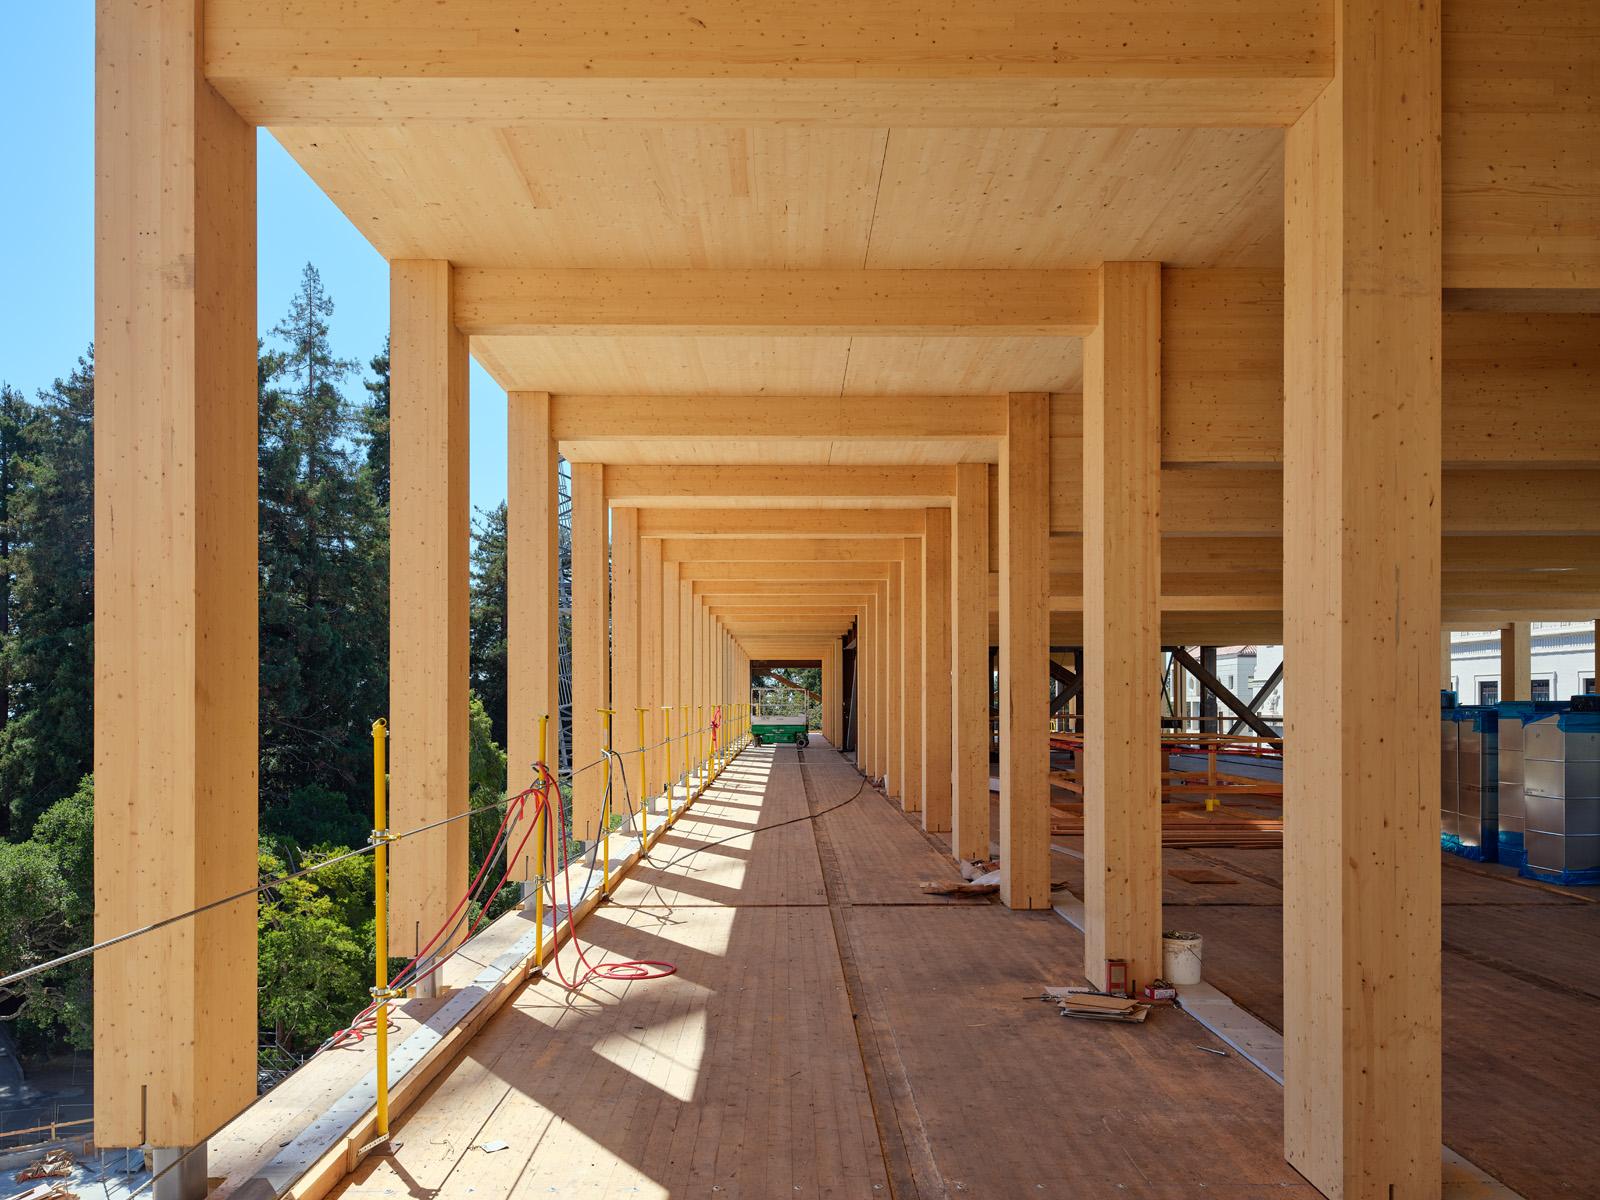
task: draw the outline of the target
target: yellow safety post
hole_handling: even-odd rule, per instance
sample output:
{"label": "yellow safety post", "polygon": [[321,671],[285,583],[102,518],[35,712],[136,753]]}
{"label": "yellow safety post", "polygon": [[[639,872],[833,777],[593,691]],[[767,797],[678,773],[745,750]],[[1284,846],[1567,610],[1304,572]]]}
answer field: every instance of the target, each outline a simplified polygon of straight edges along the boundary
{"label": "yellow safety post", "polygon": [[648,800],[650,792],[649,782],[646,776],[646,755],[645,748],[646,726],[645,720],[646,708],[640,705],[637,709],[638,717],[638,740],[640,769],[639,773],[641,832],[642,844],[648,842]]}
{"label": "yellow safety post", "polygon": [[674,814],[673,796],[674,786],[671,749],[672,743],[671,718],[672,706],[663,706],[665,730],[664,741],[666,758],[665,763],[665,790],[667,808],[666,821],[670,825]]}
{"label": "yellow safety post", "polygon": [[609,895],[609,836],[612,812],[612,781],[611,777],[612,725],[615,710],[601,709],[597,711],[603,715],[605,737],[603,767],[603,798],[601,852],[604,859],[603,868],[602,896]]}
{"label": "yellow safety post", "polygon": [[371,727],[374,753],[373,766],[374,825],[370,841],[374,848],[375,922],[375,985],[370,992],[376,1003],[376,1126],[378,1139],[385,1142],[389,1137],[388,1034],[388,1001],[399,993],[388,986],[387,903],[387,845],[393,838],[387,828],[387,779],[386,748],[388,729],[386,721],[380,717]]}
{"label": "yellow safety post", "polygon": [[[535,898],[536,944],[535,967],[542,970],[544,958],[544,913],[543,908],[546,861],[546,830],[543,823],[547,818],[549,799],[549,787],[546,782],[544,792],[545,806],[536,811],[534,834],[537,845],[536,851]],[[539,717],[538,748],[538,761],[537,766],[541,773],[541,781],[547,764],[547,733],[549,717],[545,714]],[[559,788],[555,794],[559,804]]]}
{"label": "yellow safety post", "polygon": [[703,795],[707,784],[706,775],[705,731],[703,705],[696,705],[696,753],[697,771],[699,778],[699,789],[695,795]]}

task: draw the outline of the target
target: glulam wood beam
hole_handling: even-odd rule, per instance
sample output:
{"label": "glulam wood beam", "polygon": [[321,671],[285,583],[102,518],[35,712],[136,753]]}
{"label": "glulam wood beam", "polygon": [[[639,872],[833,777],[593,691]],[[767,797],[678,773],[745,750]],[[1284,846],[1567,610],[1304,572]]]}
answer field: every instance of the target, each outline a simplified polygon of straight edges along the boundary
{"label": "glulam wood beam", "polygon": [[703,539],[736,537],[793,538],[826,536],[857,538],[869,537],[900,538],[922,534],[924,523],[922,509],[730,509],[652,508],[639,510],[640,536],[656,538]]}
{"label": "glulam wood beam", "polygon": [[1161,645],[1161,515],[1166,502],[1160,468],[1161,346],[1161,274],[1154,263],[1106,263],[1102,269],[1102,328],[1085,341],[1083,505],[1085,514],[1083,638],[1087,704],[1084,748],[1085,974],[1096,987],[1107,985],[1107,960],[1127,961],[1132,978],[1150,980],[1161,974],[1161,787],[1159,662]]}
{"label": "glulam wood beam", "polygon": [[1289,1162],[1326,1196],[1433,1196],[1441,1192],[1441,1000],[1438,707],[1441,513],[1450,528],[1450,479],[1441,480],[1440,2],[1332,1],[1338,51],[1335,80],[1287,134],[1285,150],[1285,660],[1290,672],[1286,738],[1302,768],[1286,771],[1284,806],[1285,1145]]}
{"label": "glulam wood beam", "polygon": [[950,510],[929,508],[925,514],[926,521],[923,554],[922,594],[924,614],[922,649],[922,671],[923,685],[921,711],[923,826],[928,832],[947,832],[951,829],[952,769],[951,713],[952,709],[951,666],[952,658],[951,625],[951,555]]}
{"label": "glulam wood beam", "polygon": [[902,543],[899,539],[814,537],[808,538],[662,538],[662,553],[665,560],[701,563],[746,563],[778,561],[828,563],[836,562],[887,563],[900,561]]}
{"label": "glulam wood beam", "polygon": [[[909,813],[921,812],[925,772],[922,704],[932,682],[924,674],[923,642],[925,633],[923,538],[909,537],[904,540],[904,568],[902,578],[902,628],[901,632],[903,783],[900,793],[903,810]],[[937,685],[943,688],[944,680],[940,679]]]}
{"label": "glulam wood beam", "polygon": [[573,121],[727,123],[801,122],[876,126],[1049,125],[1222,126],[1286,124],[1304,110],[1328,79],[1333,40],[1323,8],[1306,0],[1276,0],[1265,9],[1210,2],[1177,10],[1109,9],[1090,0],[1069,0],[1044,11],[1021,0],[942,10],[936,23],[887,0],[755,12],[733,0],[697,6],[693,20],[640,0],[594,7],[570,2],[536,10],[514,0],[482,0],[469,6],[412,5],[397,13],[391,0],[349,0],[338,5],[306,5],[295,0],[209,0],[204,61],[207,76],[251,122],[270,125],[442,121],[509,126]]}
{"label": "glulam wood beam", "polygon": [[607,466],[608,496],[612,504],[641,507],[723,508],[727,507],[858,508],[895,507],[912,509],[947,505],[953,488],[953,467],[833,466],[735,466],[687,467],[620,464]]}
{"label": "glulam wood beam", "polygon": [[[468,491],[469,404],[467,344],[451,320],[450,264],[440,261],[391,263],[391,374],[390,701],[391,749],[390,827],[402,831],[465,812],[468,800],[469,589],[470,507]],[[414,955],[445,922],[468,883],[468,822],[459,820],[391,846],[389,941],[394,954]],[[460,938],[459,933],[434,949],[447,952]]]}
{"label": "glulam wood beam", "polygon": [[1048,500],[1050,485],[1048,394],[1019,393],[1008,396],[1008,429],[999,467],[1000,522],[999,673],[1001,898],[1008,907],[1018,909],[1049,908],[1051,895],[1048,756],[1049,568]]}
{"label": "glulam wood beam", "polygon": [[575,333],[591,336],[1082,336],[1095,322],[1093,272],[1077,270],[791,270],[474,268],[457,271],[456,302],[462,329],[470,335],[556,336]]}
{"label": "glulam wood beam", "polygon": [[[100,4],[96,40],[94,546],[94,938],[105,939],[254,886],[257,879],[258,673],[257,607],[256,162],[254,131],[200,77],[198,0],[161,0],[139,5]],[[256,1091],[256,904],[251,898],[104,951],[94,959],[94,1139],[102,1147],[194,1147],[252,1100]]]}
{"label": "glulam wood beam", "polygon": [[[609,538],[603,467],[596,463],[571,465],[571,592],[572,766],[575,771],[599,760],[604,746],[604,721],[601,710],[611,708]],[[593,768],[576,775],[573,783],[571,836],[588,842],[600,834],[604,787],[599,768]]]}
{"label": "glulam wood beam", "polygon": [[989,763],[990,726],[989,629],[986,581],[989,556],[989,532],[987,468],[979,463],[955,468],[956,485],[952,508],[951,703],[953,778],[951,850],[958,859],[987,859],[990,849]]}
{"label": "glulam wood beam", "polygon": [[[559,488],[557,447],[550,428],[550,402],[547,393],[512,393],[508,394],[507,621],[507,791],[515,796],[534,782],[533,765],[539,757],[540,718],[548,718],[544,753],[553,771],[561,734],[559,687]],[[509,845],[522,844],[524,825],[534,818],[530,809],[512,823]],[[516,879],[528,879],[525,862],[513,864]]]}

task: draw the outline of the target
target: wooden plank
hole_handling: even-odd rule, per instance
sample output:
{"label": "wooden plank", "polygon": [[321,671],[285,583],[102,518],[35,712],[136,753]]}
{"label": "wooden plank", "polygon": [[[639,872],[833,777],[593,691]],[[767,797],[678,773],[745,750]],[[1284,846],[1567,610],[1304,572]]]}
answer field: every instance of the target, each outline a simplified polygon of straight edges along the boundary
{"label": "wooden plank", "polygon": [[574,776],[571,825],[573,836],[588,841],[600,833],[603,785],[599,767],[590,767],[602,757],[603,721],[600,710],[611,707],[609,553],[604,468],[597,464],[572,464],[571,469],[571,606],[572,770],[584,772]]}
{"label": "wooden plank", "polygon": [[1008,430],[999,465],[1000,532],[999,665],[1001,899],[1010,908],[1048,908],[1050,904],[1048,759],[1039,751],[1049,735],[1048,514],[1050,484],[1049,439],[1050,396],[1018,393],[1008,397]]}
{"label": "wooden plank", "polygon": [[989,774],[989,623],[985,582],[989,559],[988,471],[982,464],[956,467],[956,489],[952,506],[951,709],[953,784],[951,843],[956,858],[972,860],[988,857],[990,837]]}
{"label": "wooden plank", "polygon": [[[611,722],[611,744],[614,749],[624,750],[634,747],[636,741],[637,711],[641,697],[640,543],[638,536],[638,509],[614,506],[610,511],[611,553],[610,575],[611,595],[611,708],[615,710]],[[614,797],[613,808],[620,810],[624,804],[621,783],[613,766]]]}
{"label": "wooden plank", "polygon": [[[465,812],[468,801],[469,576],[470,508],[468,491],[469,411],[467,341],[452,325],[449,263],[429,261],[391,263],[391,439],[390,698],[391,752],[390,827],[405,830]],[[445,922],[468,884],[468,821],[457,821],[391,847],[390,946],[395,955],[413,955]]]}
{"label": "wooden plank", "polygon": [[901,560],[901,543],[899,539],[867,538],[823,537],[771,537],[661,538],[663,559],[684,562],[759,562],[763,561],[820,562],[872,562],[889,564]]}
{"label": "wooden plank", "polygon": [[1336,80],[1286,136],[1285,661],[1315,688],[1295,689],[1285,739],[1314,770],[1288,771],[1285,780],[1285,1141],[1288,1160],[1325,1195],[1436,1195],[1440,1192],[1441,1093],[1438,682],[1441,507],[1440,118],[1440,5],[1432,0],[1403,7],[1360,0],[1335,0],[1340,45]]}
{"label": "wooden plank", "polygon": [[[100,4],[96,42],[94,588],[95,939],[114,936],[254,885],[257,877],[258,658],[256,608],[256,164],[254,131],[204,82],[196,66],[202,6],[195,0],[165,0],[140,6]],[[246,900],[96,955],[94,967],[95,1137],[102,1146],[192,1146],[251,1100],[255,1092],[256,904]]]}
{"label": "wooden plank", "polygon": [[1094,326],[1095,298],[1092,271],[786,270],[640,270],[469,268],[457,271],[455,296],[461,328],[470,335],[555,336],[574,332],[602,336],[1051,336],[1078,337]]}
{"label": "wooden plank", "polygon": [[1327,79],[1333,35],[1320,8],[1300,0],[1281,0],[1262,10],[1215,3],[1164,13],[1112,12],[1087,0],[1071,0],[1045,13],[1017,0],[976,10],[942,10],[937,28],[921,26],[888,0],[755,16],[732,0],[714,0],[687,23],[639,0],[595,10],[571,3],[534,14],[513,0],[486,0],[462,14],[429,4],[352,0],[333,8],[308,8],[283,0],[213,0],[206,23],[205,73],[248,119],[263,124],[370,124],[376,121],[444,121],[514,126],[573,120],[760,124],[772,121],[867,125],[1150,125],[1237,126],[1287,123],[1303,110]]}
{"label": "wooden plank", "polygon": [[1103,989],[1107,960],[1125,960],[1135,980],[1160,976],[1160,690],[1159,686],[1161,513],[1167,501],[1160,464],[1161,358],[1161,275],[1156,265],[1117,263],[1102,267],[1102,328],[1086,341],[1083,501],[1085,517],[1083,642],[1088,704],[1085,723],[1085,975]]}

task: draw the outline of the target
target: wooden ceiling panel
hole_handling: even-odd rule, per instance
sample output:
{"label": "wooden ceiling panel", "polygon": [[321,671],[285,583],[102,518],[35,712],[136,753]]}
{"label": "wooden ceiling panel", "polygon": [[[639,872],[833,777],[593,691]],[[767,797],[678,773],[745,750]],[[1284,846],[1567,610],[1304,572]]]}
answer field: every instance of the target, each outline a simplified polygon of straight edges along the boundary
{"label": "wooden ceiling panel", "polygon": [[1282,257],[1282,130],[1270,129],[896,129],[890,133],[867,267],[963,268],[1082,267],[1110,260],[1156,260],[1179,267],[1278,267]]}
{"label": "wooden ceiling panel", "polygon": [[504,129],[480,125],[279,129],[274,134],[385,257],[442,257],[462,266],[507,267],[766,268],[861,268],[866,254],[887,131],[876,129],[595,124]]}
{"label": "wooden ceiling panel", "polygon": [[1277,267],[1281,260],[1281,129],[892,129],[778,125],[694,126],[595,123],[506,128],[477,124],[280,128],[279,141],[386,257],[446,258],[460,266],[763,269],[1084,267],[1112,259],[1159,259],[1174,266]]}

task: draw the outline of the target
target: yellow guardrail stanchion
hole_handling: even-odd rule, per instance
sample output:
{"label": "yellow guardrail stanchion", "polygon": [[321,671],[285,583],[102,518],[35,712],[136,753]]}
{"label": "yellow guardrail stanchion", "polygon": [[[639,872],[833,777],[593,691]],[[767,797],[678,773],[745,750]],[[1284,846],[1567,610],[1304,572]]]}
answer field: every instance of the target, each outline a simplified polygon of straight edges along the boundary
{"label": "yellow guardrail stanchion", "polygon": [[697,797],[704,794],[706,786],[706,770],[705,737],[703,705],[696,705],[696,732],[697,746],[696,751],[697,773],[699,777],[699,787],[696,793]]}
{"label": "yellow guardrail stanchion", "polygon": [[[537,845],[536,852],[535,899],[536,943],[535,967],[542,970],[544,959],[544,911],[543,907],[546,866],[546,846],[547,836],[544,822],[548,820],[550,797],[546,783],[545,805],[537,809],[533,834]],[[547,750],[548,714],[539,716],[538,747],[538,766],[542,779],[547,763]],[[559,787],[556,791],[556,804],[560,801]]]}
{"label": "yellow guardrail stanchion", "polygon": [[666,822],[670,825],[674,815],[673,793],[674,789],[674,778],[672,768],[672,733],[671,724],[672,706],[662,706],[665,728],[664,742],[666,755],[665,770]]}
{"label": "yellow guardrail stanchion", "polygon": [[386,753],[388,730],[386,721],[380,717],[371,727],[373,742],[373,806],[374,824],[372,834],[375,894],[375,985],[370,992],[376,1002],[376,1130],[379,1141],[387,1141],[389,1137],[388,1028],[388,1001],[398,993],[388,986],[387,877],[387,843],[394,839],[387,828],[387,768]]}
{"label": "yellow guardrail stanchion", "polygon": [[615,714],[613,709],[599,709],[604,718],[604,733],[605,737],[602,784],[603,807],[601,817],[601,853],[604,860],[602,870],[602,896],[609,896],[609,839],[612,811],[612,767],[611,754],[613,747],[612,721]]}
{"label": "yellow guardrail stanchion", "polygon": [[645,750],[646,726],[646,708],[640,705],[637,709],[638,719],[638,741],[640,766],[639,785],[641,832],[642,842],[648,842],[648,802],[650,794],[650,786],[646,774],[646,754]]}

